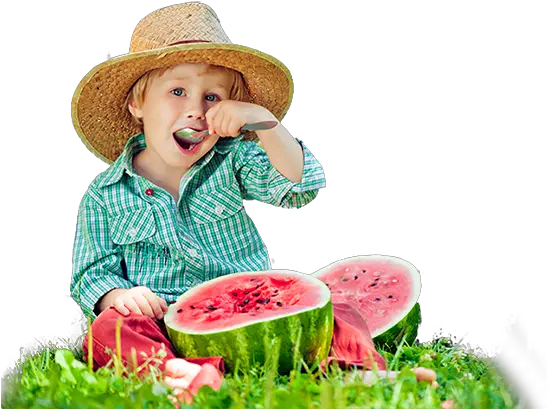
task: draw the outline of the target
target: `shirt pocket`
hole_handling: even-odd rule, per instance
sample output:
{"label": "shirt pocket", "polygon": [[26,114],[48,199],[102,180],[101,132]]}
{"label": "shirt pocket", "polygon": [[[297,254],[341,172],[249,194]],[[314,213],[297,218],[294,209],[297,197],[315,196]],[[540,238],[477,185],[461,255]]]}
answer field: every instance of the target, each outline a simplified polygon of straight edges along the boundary
{"label": "shirt pocket", "polygon": [[189,215],[192,222],[191,230],[204,250],[215,257],[222,259],[226,264],[241,257],[242,252],[246,252],[251,244],[252,232],[249,219],[246,215],[243,205],[243,200],[237,182],[231,185],[222,187],[203,195],[196,194],[188,199],[188,205]]}
{"label": "shirt pocket", "polygon": [[154,215],[151,208],[143,208],[134,210],[128,211],[116,216],[111,217],[111,229],[110,227],[111,238],[114,243],[122,246],[134,244],[150,238],[156,233],[156,225]]}
{"label": "shirt pocket", "polygon": [[221,222],[235,215],[241,211],[243,207],[243,201],[238,183],[234,181],[231,185],[218,188],[205,194],[195,194],[188,199],[188,206],[191,218],[197,225]]}

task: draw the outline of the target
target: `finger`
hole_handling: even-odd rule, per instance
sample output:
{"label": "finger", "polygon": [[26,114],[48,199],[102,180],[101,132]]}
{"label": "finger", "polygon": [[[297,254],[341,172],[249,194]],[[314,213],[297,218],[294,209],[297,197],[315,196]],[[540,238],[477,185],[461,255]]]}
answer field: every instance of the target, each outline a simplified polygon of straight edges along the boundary
{"label": "finger", "polygon": [[221,103],[217,103],[219,104],[216,104],[207,111],[205,115],[206,121],[208,125],[208,129],[210,134],[211,134],[215,133],[215,129],[213,125],[215,119],[218,114],[221,107]]}
{"label": "finger", "polygon": [[143,315],[143,313],[136,302],[135,301],[132,296],[123,299],[123,302],[127,309],[136,314]]}
{"label": "finger", "polygon": [[222,127],[222,123],[224,115],[224,111],[219,111],[213,119],[211,126],[212,126],[213,130],[213,132],[222,137],[226,136],[225,135]]}
{"label": "finger", "polygon": [[120,299],[118,298],[114,301],[113,305],[117,311],[121,314],[125,316],[127,316],[130,314],[130,310],[125,306],[123,301]]}
{"label": "finger", "polygon": [[136,303],[144,315],[153,318],[155,318],[155,316],[151,306],[147,298],[142,294],[135,296],[134,299]]}
{"label": "finger", "polygon": [[159,302],[159,297],[152,292],[152,291],[142,293],[147,300],[150,307],[152,311],[153,316],[160,321],[163,317],[163,312],[161,306]]}
{"label": "finger", "polygon": [[228,133],[231,137],[236,137],[240,134],[241,122],[239,119],[234,116],[231,116],[229,121],[227,125]]}
{"label": "finger", "polygon": [[159,297],[159,302],[161,306],[163,312],[167,312],[169,308],[167,302],[163,298]]}

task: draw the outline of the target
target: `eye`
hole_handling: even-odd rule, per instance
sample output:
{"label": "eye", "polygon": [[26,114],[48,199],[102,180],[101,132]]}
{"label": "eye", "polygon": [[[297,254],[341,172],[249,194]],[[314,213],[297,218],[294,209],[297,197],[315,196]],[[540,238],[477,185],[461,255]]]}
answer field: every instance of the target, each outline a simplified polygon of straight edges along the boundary
{"label": "eye", "polygon": [[185,95],[185,90],[181,88],[176,88],[172,90],[171,93],[176,96],[181,96]]}
{"label": "eye", "polygon": [[206,95],[205,99],[210,102],[214,102],[219,100],[220,99],[217,95],[213,94],[208,94],[210,95]]}

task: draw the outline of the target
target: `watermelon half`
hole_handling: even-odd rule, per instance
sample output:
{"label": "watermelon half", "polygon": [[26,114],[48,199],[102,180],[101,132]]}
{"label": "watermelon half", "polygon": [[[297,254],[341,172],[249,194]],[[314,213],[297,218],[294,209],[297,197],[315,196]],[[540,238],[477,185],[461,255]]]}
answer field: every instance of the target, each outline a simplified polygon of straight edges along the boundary
{"label": "watermelon half", "polygon": [[366,319],[371,335],[376,346],[386,350],[393,350],[406,334],[405,342],[411,345],[417,337],[418,328],[421,321],[420,307],[417,301],[421,290],[421,281],[419,272],[413,265],[406,261],[396,257],[380,255],[369,255],[346,258],[329,265],[312,274],[327,284],[331,292],[333,303],[343,302],[351,305],[358,310],[362,317]]}
{"label": "watermelon half", "polygon": [[226,370],[232,372],[236,367],[245,372],[256,364],[265,364],[267,349],[274,339],[280,343],[278,369],[280,373],[289,373],[300,358],[309,365],[327,358],[332,340],[333,328],[333,310],[330,291],[324,283],[312,276],[288,270],[271,270],[267,271],[235,273],[214,279],[188,290],[171,305],[164,319],[170,339],[180,356],[189,357],[223,356]]}

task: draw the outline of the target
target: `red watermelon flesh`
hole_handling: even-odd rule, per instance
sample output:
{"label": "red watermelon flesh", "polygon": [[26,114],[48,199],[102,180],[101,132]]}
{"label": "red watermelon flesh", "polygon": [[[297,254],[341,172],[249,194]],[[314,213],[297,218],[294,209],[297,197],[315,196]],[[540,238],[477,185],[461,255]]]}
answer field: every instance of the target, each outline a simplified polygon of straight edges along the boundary
{"label": "red watermelon flesh", "polygon": [[303,280],[270,271],[266,274],[262,273],[245,273],[244,279],[236,280],[233,274],[227,280],[217,279],[214,287],[210,286],[204,286],[194,289],[191,298],[187,300],[181,298],[177,304],[176,321],[183,323],[186,330],[195,330],[201,333],[224,331],[232,327],[275,318],[285,314],[293,314],[316,306],[324,295],[316,291],[309,291],[309,284]]}
{"label": "red watermelon flesh", "polygon": [[377,255],[353,257],[341,260],[317,271],[314,275],[326,283],[330,290],[333,304],[340,303],[346,303],[354,307],[366,320],[370,331],[373,338],[383,335],[391,330],[392,336],[395,332],[400,333],[402,326],[410,326],[415,339],[420,319],[414,312],[409,323],[405,319],[415,306],[419,317],[419,307],[417,301],[421,287],[420,275],[417,269],[411,264],[397,257]]}

